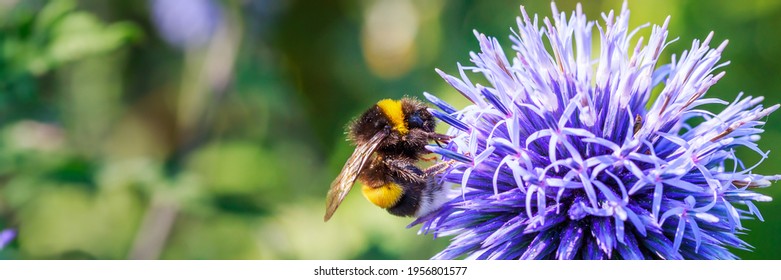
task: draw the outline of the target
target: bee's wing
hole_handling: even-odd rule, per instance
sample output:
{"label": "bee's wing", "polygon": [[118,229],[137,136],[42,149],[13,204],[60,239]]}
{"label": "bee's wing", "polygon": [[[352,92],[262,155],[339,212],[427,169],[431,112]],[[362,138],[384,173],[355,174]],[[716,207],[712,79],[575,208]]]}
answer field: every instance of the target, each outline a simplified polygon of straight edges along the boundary
{"label": "bee's wing", "polygon": [[329,191],[327,195],[327,205],[324,221],[328,221],[351,189],[361,171],[368,160],[381,142],[389,133],[385,131],[381,131],[375,135],[367,142],[358,145],[353,153],[347,161],[340,173],[332,183]]}

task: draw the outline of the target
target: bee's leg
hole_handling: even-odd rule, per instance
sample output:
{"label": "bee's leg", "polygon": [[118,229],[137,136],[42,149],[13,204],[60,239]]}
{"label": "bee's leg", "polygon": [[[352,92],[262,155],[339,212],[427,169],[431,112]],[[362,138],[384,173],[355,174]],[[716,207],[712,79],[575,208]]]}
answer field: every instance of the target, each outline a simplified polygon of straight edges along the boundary
{"label": "bee's leg", "polygon": [[425,181],[424,178],[426,174],[411,162],[409,160],[401,159],[385,159],[384,162],[387,167],[395,176],[408,182],[415,183],[421,183]]}
{"label": "bee's leg", "polygon": [[427,162],[433,162],[437,160],[437,159],[436,155],[433,155],[428,157],[422,156],[421,155],[420,159]]}
{"label": "bee's leg", "polygon": [[438,175],[442,173],[448,169],[454,162],[455,164],[455,160],[450,160],[446,161],[443,161],[431,166],[424,170],[424,173],[428,176]]}
{"label": "bee's leg", "polygon": [[419,209],[416,211],[415,216],[418,217],[424,216],[439,209],[444,204],[457,196],[458,192],[452,188],[452,184],[445,182],[441,176],[455,161],[453,160],[448,160],[436,164],[424,170],[426,177],[426,183],[425,188],[421,189]]}

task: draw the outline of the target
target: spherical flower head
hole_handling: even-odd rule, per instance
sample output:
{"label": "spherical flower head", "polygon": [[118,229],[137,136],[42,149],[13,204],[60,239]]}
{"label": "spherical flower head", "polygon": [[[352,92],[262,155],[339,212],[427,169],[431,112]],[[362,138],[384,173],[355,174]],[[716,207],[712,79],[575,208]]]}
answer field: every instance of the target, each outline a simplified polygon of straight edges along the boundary
{"label": "spherical flower head", "polygon": [[[443,184],[459,184],[458,194],[434,213],[420,218],[412,224],[422,224],[421,232],[453,237],[450,245],[433,258],[506,259],[735,259],[729,248],[750,249],[749,245],[737,237],[744,229],[740,220],[761,216],[754,203],[772,199],[754,191],[781,177],[753,174],[754,166],[746,166],[734,151],[747,148],[766,158],[767,154],[756,145],[765,119],[778,105],[763,109],[760,98],[738,96],[733,103],[703,96],[725,73],[715,71],[728,63],[718,63],[726,42],[710,48],[712,34],[662,66],[658,61],[668,43],[667,19],[661,26],[653,25],[649,39],[633,39],[638,29],[628,30],[629,11],[625,3],[620,13],[603,14],[603,21],[588,21],[579,6],[569,17],[552,5],[553,17],[539,20],[523,11],[511,38],[513,54],[508,58],[497,40],[476,32],[481,52],[471,54],[472,66],[459,66],[460,78],[438,71],[442,78],[473,104],[459,110],[426,92],[426,97],[440,109],[431,112],[451,127],[448,132],[453,138],[446,147],[429,146],[430,150],[456,162],[442,176]],[[489,84],[482,85],[470,81],[467,71],[483,75]],[[712,113],[699,108],[706,104],[726,105],[720,113]],[[597,38],[600,48],[592,52],[592,35]],[[660,90],[657,98],[649,103],[653,89]]]}

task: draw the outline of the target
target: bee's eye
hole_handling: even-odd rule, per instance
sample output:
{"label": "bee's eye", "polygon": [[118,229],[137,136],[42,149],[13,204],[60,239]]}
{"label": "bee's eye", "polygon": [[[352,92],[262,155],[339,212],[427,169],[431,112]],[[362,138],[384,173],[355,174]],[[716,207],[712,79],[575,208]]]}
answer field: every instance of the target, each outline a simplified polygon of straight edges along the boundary
{"label": "bee's eye", "polygon": [[409,117],[408,121],[410,128],[422,128],[423,126],[423,119],[420,117],[419,112],[413,112]]}

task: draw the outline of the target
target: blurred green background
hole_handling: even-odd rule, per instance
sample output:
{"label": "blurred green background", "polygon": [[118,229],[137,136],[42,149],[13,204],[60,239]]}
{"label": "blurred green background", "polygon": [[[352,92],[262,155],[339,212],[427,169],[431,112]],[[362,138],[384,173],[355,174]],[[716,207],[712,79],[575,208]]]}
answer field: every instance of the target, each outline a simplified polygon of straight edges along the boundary
{"label": "blurred green background", "polygon": [[[389,215],[352,192],[330,223],[322,223],[325,193],[352,149],[344,139],[344,124],[379,99],[431,92],[458,106],[465,102],[435,74],[434,67],[453,74],[457,62],[468,65],[468,52],[478,50],[472,29],[497,37],[509,53],[509,35],[522,3],[530,13],[550,16],[549,1],[336,0],[332,1],[276,0],[240,1],[195,1],[1,0],[0,9],[0,228],[17,228],[19,237],[0,253],[0,259],[426,259],[445,247],[448,240],[417,235],[417,228],[405,229],[411,220]],[[766,106],[781,102],[781,1],[630,1],[632,27],[648,22],[660,23],[671,14],[670,35],[681,39],[668,48],[665,57],[691,47],[691,41],[715,31],[715,41],[731,40],[723,59],[732,61],[726,76],[707,94],[731,101],[739,91],[766,97]],[[750,230],[743,238],[755,247],[754,252],[736,251],[744,259],[781,259],[781,203],[759,203],[766,222],[745,221]],[[772,115],[759,146],[774,153],[755,171],[762,174],[781,173],[781,158],[772,143],[781,141],[781,116]],[[583,9],[593,21],[601,11],[620,9],[621,1],[587,1]],[[759,191],[781,200],[781,185]],[[561,11],[573,11],[576,1],[556,1]],[[741,151],[750,166],[759,158],[753,152]]]}

